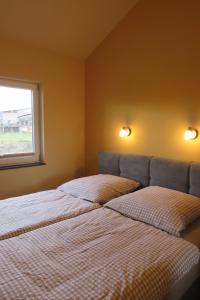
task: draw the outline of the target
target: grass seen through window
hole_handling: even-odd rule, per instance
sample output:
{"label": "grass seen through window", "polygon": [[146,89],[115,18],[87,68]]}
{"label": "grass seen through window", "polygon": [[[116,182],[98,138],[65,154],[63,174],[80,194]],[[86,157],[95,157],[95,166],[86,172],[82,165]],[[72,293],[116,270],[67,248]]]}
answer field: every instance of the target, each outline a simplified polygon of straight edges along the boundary
{"label": "grass seen through window", "polygon": [[18,153],[23,152],[21,153],[31,152],[32,150],[32,133],[28,132],[29,133],[15,132],[17,133],[14,132],[10,133],[0,133],[0,155],[10,154],[18,152]]}

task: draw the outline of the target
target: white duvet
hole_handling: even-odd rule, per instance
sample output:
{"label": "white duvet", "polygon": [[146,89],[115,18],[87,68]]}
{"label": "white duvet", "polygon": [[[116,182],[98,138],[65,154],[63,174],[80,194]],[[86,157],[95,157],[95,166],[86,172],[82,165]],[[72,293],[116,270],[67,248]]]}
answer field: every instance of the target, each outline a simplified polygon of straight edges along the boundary
{"label": "white duvet", "polygon": [[88,201],[77,198],[58,190],[49,190],[46,191],[8,199],[0,201],[0,240],[15,236],[28,231],[56,222],[66,219],[74,217],[78,215],[99,207],[99,205],[95,203],[95,204]]}

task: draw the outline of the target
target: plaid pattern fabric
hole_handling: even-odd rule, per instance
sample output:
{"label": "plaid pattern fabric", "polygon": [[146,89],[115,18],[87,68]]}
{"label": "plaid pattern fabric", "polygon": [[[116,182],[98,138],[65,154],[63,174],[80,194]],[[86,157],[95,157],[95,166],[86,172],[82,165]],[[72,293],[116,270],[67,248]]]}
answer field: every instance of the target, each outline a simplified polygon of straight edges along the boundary
{"label": "plaid pattern fabric", "polygon": [[118,213],[106,208],[100,208],[74,218],[50,225],[13,238],[5,240],[0,242],[0,300],[22,300],[26,299],[59,300],[67,299],[78,300],[97,300],[104,299],[109,300],[116,299],[127,300],[131,299],[144,300],[161,300],[176,281],[180,280],[199,260],[199,251],[194,245],[181,239],[177,238],[141,222],[134,221]]}
{"label": "plaid pattern fabric", "polygon": [[104,174],[95,175],[86,177],[79,178],[68,182],[58,187],[58,189],[74,196],[82,199],[86,199],[93,202],[97,202],[101,204],[105,203],[110,200],[114,198],[130,192],[135,190],[139,185],[139,183],[133,180],[124,178],[117,176]]}
{"label": "plaid pattern fabric", "polygon": [[199,217],[200,217],[200,199],[194,196],[177,191],[169,189],[156,186],[151,186],[127,195],[112,200],[105,205],[129,217],[146,223],[152,225],[169,233],[179,237],[182,230],[184,230],[188,224],[189,224]]}
{"label": "plaid pattern fabric", "polygon": [[6,239],[37,228],[56,222],[66,219],[74,217],[78,215],[99,207],[99,205],[73,197],[70,195],[57,190],[51,190],[47,191],[4,200],[0,201],[0,240]]}

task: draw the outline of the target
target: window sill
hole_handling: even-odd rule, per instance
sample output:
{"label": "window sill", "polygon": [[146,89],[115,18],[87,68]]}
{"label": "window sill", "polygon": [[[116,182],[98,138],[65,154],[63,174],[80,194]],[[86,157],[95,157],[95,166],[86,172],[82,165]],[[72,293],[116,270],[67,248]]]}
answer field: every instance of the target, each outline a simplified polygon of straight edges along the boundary
{"label": "window sill", "polygon": [[38,166],[42,166],[47,164],[43,162],[36,162],[34,163],[29,163],[16,165],[0,166],[0,171],[3,170],[15,169],[20,168],[33,167]]}

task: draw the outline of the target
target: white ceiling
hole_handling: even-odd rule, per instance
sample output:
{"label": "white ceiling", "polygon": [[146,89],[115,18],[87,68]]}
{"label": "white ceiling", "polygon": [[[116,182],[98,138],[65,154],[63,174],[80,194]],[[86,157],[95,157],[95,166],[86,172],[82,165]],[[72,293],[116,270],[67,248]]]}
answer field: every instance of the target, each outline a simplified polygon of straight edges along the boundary
{"label": "white ceiling", "polygon": [[62,53],[81,59],[87,58],[92,52],[115,27],[135,4],[139,0],[0,0],[0,35],[23,42]]}

